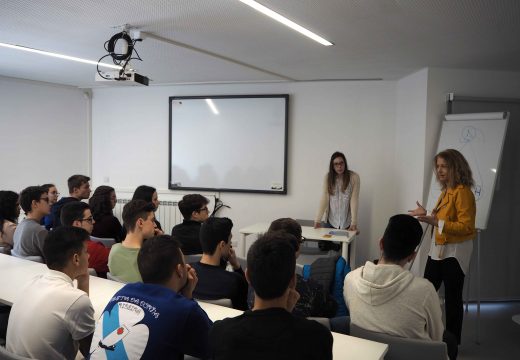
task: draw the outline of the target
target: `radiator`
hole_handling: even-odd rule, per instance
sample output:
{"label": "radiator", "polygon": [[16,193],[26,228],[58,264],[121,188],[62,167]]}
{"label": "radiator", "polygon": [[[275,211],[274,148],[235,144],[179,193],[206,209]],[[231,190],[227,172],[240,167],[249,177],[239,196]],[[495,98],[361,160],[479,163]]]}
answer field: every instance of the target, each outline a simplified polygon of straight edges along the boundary
{"label": "radiator", "polygon": [[[177,224],[182,223],[182,215],[179,210],[177,204],[179,203],[176,201],[160,201],[159,207],[155,213],[155,217],[161,224],[163,230],[165,234],[171,234],[171,229]],[[113,210],[114,214],[121,222],[123,225],[122,217],[122,213],[124,205],[129,202],[132,198],[118,198],[115,208]]]}

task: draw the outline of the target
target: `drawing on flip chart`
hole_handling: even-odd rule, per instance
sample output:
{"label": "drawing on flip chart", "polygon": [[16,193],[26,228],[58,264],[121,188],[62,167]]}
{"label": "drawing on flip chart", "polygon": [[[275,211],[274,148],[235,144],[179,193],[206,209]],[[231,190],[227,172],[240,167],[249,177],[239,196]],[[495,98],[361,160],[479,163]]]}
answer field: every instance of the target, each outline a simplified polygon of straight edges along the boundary
{"label": "drawing on flip chart", "polygon": [[465,156],[472,170],[475,183],[474,189],[475,200],[478,201],[486,190],[483,187],[483,180],[475,148],[476,143],[485,143],[485,137],[483,132],[475,126],[465,126],[462,130],[460,136],[460,142],[462,145],[458,150]]}

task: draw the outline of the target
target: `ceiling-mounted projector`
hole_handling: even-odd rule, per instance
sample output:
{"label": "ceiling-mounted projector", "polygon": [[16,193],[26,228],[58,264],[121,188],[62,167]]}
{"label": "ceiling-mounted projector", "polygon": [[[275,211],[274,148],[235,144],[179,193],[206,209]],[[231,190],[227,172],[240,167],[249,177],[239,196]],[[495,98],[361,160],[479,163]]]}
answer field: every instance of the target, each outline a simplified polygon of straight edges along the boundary
{"label": "ceiling-mounted projector", "polygon": [[140,85],[149,86],[149,78],[132,71],[121,72],[117,70],[112,71],[100,71],[95,74],[95,82],[101,82],[110,83],[114,85]]}
{"label": "ceiling-mounted projector", "polygon": [[[103,82],[108,84],[127,85],[149,85],[149,78],[139,74],[129,65],[130,60],[137,60],[142,61],[135,48],[136,42],[142,41],[140,31],[135,29],[131,31],[134,39],[128,34],[127,29],[128,25],[124,25],[122,32],[116,34],[104,43],[105,50],[109,52],[98,61],[97,70],[95,77],[96,82]],[[109,56],[112,58],[114,64],[119,66],[121,70],[107,71],[102,71],[99,67],[101,60]],[[134,52],[136,57],[131,57]]]}

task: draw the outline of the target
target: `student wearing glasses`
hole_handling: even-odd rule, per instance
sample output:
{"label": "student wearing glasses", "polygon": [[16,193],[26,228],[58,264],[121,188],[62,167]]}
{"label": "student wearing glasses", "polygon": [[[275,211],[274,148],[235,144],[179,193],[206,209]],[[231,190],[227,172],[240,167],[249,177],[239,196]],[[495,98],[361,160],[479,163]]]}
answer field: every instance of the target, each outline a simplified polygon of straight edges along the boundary
{"label": "student wearing glasses", "polygon": [[198,254],[203,253],[199,236],[201,225],[209,216],[209,211],[207,205],[209,204],[209,200],[205,197],[199,194],[190,194],[184,196],[182,200],[177,204],[184,219],[182,223],[173,227],[172,232],[172,236],[178,240],[181,244],[181,249],[185,255]]}
{"label": "student wearing glasses", "polygon": [[50,208],[47,191],[42,186],[30,186],[21,191],[20,198],[20,206],[27,216],[18,225],[13,236],[13,252],[22,257],[35,256],[39,256],[44,259],[43,249],[45,238],[48,232],[45,228],[40,225],[41,219],[50,213]]}
{"label": "student wearing glasses", "polygon": [[[92,232],[95,222],[88,204],[79,201],[68,203],[62,208],[61,215],[61,221],[62,225],[67,226],[80,227],[87,231],[90,236]],[[110,250],[101,243],[87,239],[87,251],[89,254],[89,267],[94,269],[99,277],[106,278],[106,274],[108,271],[108,258]]]}

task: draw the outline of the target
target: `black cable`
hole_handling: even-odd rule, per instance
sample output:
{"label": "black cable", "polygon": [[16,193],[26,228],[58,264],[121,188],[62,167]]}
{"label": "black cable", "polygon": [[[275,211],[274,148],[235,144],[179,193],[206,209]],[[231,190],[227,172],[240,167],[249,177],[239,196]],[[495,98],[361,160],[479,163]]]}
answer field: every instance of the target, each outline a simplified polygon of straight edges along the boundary
{"label": "black cable", "polygon": [[[134,43],[130,36],[124,31],[112,36],[108,42],[107,50],[114,60],[124,61],[131,57],[134,47]],[[126,53],[122,54],[115,53],[115,46],[117,41],[122,39],[127,42],[128,47]]]}

